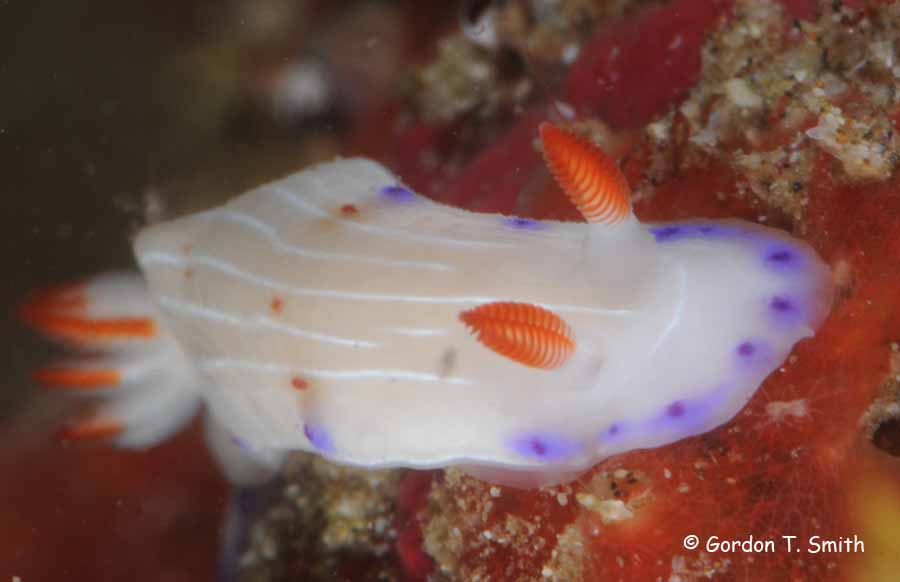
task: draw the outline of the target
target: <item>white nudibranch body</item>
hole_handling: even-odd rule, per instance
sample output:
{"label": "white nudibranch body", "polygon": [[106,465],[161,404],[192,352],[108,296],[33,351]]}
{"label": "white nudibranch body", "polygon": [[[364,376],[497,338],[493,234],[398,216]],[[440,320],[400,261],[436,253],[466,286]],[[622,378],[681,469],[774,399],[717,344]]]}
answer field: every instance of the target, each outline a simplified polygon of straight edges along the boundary
{"label": "white nudibranch body", "polygon": [[[734,417],[800,339],[811,336],[831,308],[831,273],[809,246],[780,232],[746,222],[698,220],[660,225],[641,224],[630,213],[619,222],[563,223],[475,213],[440,205],[410,191],[387,169],[366,159],[345,159],[317,166],[244,194],[224,206],[144,229],[135,242],[136,257],[147,283],[154,318],[180,352],[161,366],[180,379],[179,393],[165,402],[153,398],[152,373],[135,382],[131,408],[146,411],[144,424],[160,423],[202,400],[208,410],[209,440],[233,480],[248,481],[292,450],[314,451],[333,461],[365,467],[442,467],[455,464],[498,481],[541,484],[566,478],[611,455],[639,448],[661,446],[717,427]],[[555,369],[524,363],[525,357],[501,353],[461,320],[461,313],[504,302],[525,305],[525,314],[543,313],[568,325],[569,348],[556,352],[564,362]],[[541,332],[521,340],[522,323],[486,322],[479,332],[497,329],[500,348],[545,351]],[[166,432],[126,422],[119,437],[132,445],[143,430],[148,445]],[[111,396],[121,418],[131,410],[125,397]]]}

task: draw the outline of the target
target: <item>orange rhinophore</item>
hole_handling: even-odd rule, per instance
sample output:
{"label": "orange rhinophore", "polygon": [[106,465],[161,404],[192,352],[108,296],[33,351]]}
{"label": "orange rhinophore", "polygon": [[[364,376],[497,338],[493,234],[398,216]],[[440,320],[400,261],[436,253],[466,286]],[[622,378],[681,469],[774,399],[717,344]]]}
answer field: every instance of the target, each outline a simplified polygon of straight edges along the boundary
{"label": "orange rhinophore", "polygon": [[614,161],[595,145],[545,121],[539,128],[546,164],[559,185],[583,216],[587,222],[613,224],[620,222],[630,215],[630,187]]}
{"label": "orange rhinophore", "polygon": [[48,367],[36,370],[32,375],[37,382],[50,386],[77,390],[84,389],[111,388],[119,385],[121,378],[119,372],[113,369],[88,369],[57,367]]}
{"label": "orange rhinophore", "polygon": [[114,418],[100,415],[95,415],[63,427],[57,432],[57,438],[61,440],[88,440],[112,438],[121,434],[125,430],[123,424]]}
{"label": "orange rhinophore", "polygon": [[555,313],[534,304],[510,302],[493,302],[461,313],[459,317],[476,335],[477,339],[493,351],[528,366],[550,370],[559,368],[568,360],[575,348],[575,341],[570,327]]}

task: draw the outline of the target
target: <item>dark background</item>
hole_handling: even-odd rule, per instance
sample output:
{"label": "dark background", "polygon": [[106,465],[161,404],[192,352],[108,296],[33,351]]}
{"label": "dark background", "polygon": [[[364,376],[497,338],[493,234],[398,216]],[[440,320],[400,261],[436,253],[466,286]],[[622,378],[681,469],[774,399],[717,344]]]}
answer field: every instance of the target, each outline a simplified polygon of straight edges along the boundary
{"label": "dark background", "polygon": [[3,244],[0,259],[5,273],[0,291],[0,302],[7,310],[1,337],[6,349],[7,384],[0,397],[0,417],[9,418],[28,390],[27,371],[47,356],[46,343],[25,331],[12,316],[15,307],[32,288],[105,270],[132,266],[127,234],[140,217],[141,199],[145,191],[188,169],[204,139],[200,131],[180,123],[174,110],[178,85],[160,83],[167,59],[186,41],[203,6],[201,2],[155,2],[98,0],[88,3],[41,0],[0,1],[0,167],[3,178],[0,193]]}

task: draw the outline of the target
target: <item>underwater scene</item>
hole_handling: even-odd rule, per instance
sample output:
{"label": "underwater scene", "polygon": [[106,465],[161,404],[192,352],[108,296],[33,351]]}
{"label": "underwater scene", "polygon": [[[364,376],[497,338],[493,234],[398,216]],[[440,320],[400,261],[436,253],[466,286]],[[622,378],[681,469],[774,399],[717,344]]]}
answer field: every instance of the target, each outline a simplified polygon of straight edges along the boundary
{"label": "underwater scene", "polygon": [[8,383],[0,407],[0,582],[262,582],[324,581],[889,582],[900,580],[900,48],[900,2],[884,0],[224,0],[52,2],[0,3],[4,248]]}

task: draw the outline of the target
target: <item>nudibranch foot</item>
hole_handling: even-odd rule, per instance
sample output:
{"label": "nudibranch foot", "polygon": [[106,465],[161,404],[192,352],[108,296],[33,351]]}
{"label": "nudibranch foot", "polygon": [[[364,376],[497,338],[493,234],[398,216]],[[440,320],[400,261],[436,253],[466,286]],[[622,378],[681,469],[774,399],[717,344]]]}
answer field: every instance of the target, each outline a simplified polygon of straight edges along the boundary
{"label": "nudibranch foot", "polygon": [[207,445],[230,482],[241,485],[252,485],[267,481],[277,473],[283,463],[288,451],[271,448],[252,448],[250,444],[235,435],[212,414],[207,412],[204,419],[205,437]]}

